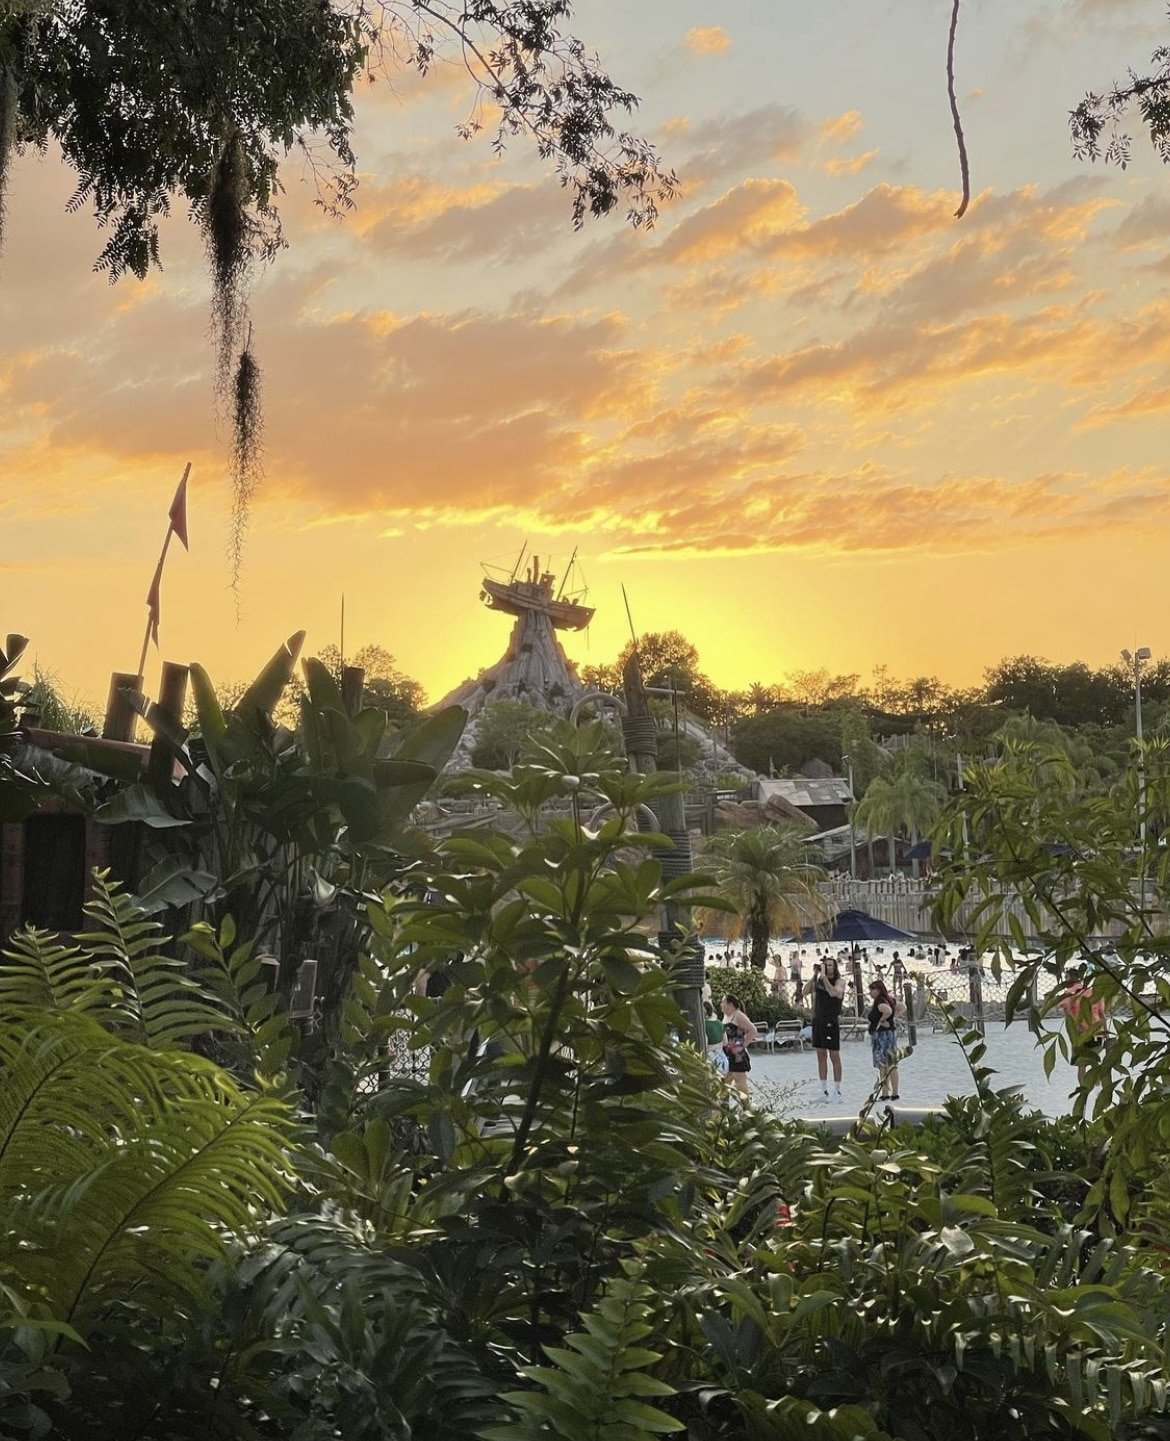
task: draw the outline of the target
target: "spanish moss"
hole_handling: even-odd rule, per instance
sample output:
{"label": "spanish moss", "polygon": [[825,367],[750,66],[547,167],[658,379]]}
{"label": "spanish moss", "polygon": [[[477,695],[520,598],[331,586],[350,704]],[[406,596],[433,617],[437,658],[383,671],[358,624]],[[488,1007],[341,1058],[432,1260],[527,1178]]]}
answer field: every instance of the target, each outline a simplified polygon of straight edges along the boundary
{"label": "spanish moss", "polygon": [[245,533],[249,522],[251,504],[261,475],[263,419],[261,405],[261,374],[251,349],[251,332],[236,364],[233,382],[233,440],[231,466],[233,505],[229,545],[229,556],[233,588],[237,596],[242,565]]}
{"label": "spanish moss", "polygon": [[17,89],[14,75],[7,67],[0,67],[0,248],[3,244],[5,226],[7,187],[10,159],[15,147],[17,110]]}
{"label": "spanish moss", "polygon": [[216,393],[222,397],[226,394],[232,357],[240,344],[246,309],[246,285],[251,249],[251,228],[247,207],[249,191],[249,170],[241,132],[233,127],[213,171],[204,212],[204,228],[213,281],[212,326],[216,355]]}

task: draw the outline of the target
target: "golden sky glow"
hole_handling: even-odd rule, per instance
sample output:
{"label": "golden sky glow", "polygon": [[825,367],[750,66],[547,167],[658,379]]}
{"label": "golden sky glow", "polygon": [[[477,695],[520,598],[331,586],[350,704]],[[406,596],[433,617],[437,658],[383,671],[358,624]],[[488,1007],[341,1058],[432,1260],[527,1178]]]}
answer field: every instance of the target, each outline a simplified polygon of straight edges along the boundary
{"label": "golden sky glow", "polygon": [[361,101],[359,211],[340,225],[319,215],[302,171],[289,167],[284,215],[291,247],[254,285],[255,343],[265,382],[267,482],[253,513],[238,620],[227,569],[226,425],[216,423],[211,395],[207,283],[197,237],[178,219],[165,234],[166,272],[111,288],[89,269],[101,241],[89,218],[63,212],[74,182],[52,158],[17,162],[0,284],[1,625],[31,634],[39,663],[94,700],[138,656],[147,586],[182,463],[192,459],[190,555],[174,553],[163,588],[163,653],[231,680],[251,673],[286,634],[306,627],[311,647],[336,640],[343,591],[351,645],[378,640],[436,697],[499,655],[507,625],[478,606],[479,559],[508,562],[523,542],[558,557],[579,546],[598,613],[591,634],[567,642],[577,659],[609,659],[624,640],[623,581],[640,629],[683,629],[716,680],[734,686],[804,668],[937,674],[964,683],[1007,652],[1108,663],[1124,644],[1170,645],[1161,592],[1170,498],[1166,462],[1170,391],[1170,179],[1140,145],[1127,173],[1089,168],[1071,159],[1064,117],[1083,91],[1142,63],[1167,30],[1161,0],[988,0],[966,7],[959,66],[976,195],[964,221],[955,221],[957,170],[943,84],[944,18],[927,0],[723,0],[586,0],[577,29],[644,100],[640,122],[679,173],[681,195],[652,233],[623,231],[619,218],[571,232],[566,196],[520,148],[504,161],[453,136],[470,100],[456,70],[371,90]]}

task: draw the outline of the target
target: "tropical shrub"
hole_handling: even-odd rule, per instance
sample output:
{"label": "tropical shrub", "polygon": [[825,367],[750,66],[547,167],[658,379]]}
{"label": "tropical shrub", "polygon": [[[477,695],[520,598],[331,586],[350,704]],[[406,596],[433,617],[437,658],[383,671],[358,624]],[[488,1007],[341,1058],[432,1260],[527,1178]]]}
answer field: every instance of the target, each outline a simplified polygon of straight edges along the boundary
{"label": "tropical shrub", "polygon": [[266,1088],[242,1085],[217,1065],[185,1048],[184,1042],[234,1023],[217,1002],[153,945],[157,928],[118,894],[102,886],[89,912],[96,929],[71,947],[42,932],[25,932],[0,964],[0,1069],[0,1215],[0,1426],[4,1434],[133,1435],[115,1425],[156,1392],[142,1380],[171,1347],[177,1354],[184,1331],[212,1323],[208,1274],[283,1206],[292,1180],[292,1114],[286,1102]]}
{"label": "tropical shrub", "polygon": [[319,659],[306,658],[296,731],[272,719],[292,681],[304,638],[300,632],[285,643],[231,706],[223,705],[202,666],[191,667],[196,719],[192,730],[177,724],[139,694],[130,697],[170,764],[165,775],[142,776],[137,756],[127,759],[81,739],[62,747],[65,754],[119,781],[96,812],[98,822],[117,828],[116,869],[151,911],[177,911],[175,930],[198,919],[215,926],[228,917],[239,940],[280,956],[279,987],[286,997],[294,990],[302,957],[316,961],[318,1005],[330,1015],[340,1002],[361,949],[365,897],[401,875],[407,821],[455,750],[467,717],[455,706],[395,731],[377,705],[350,714],[335,675]]}
{"label": "tropical shrub", "polygon": [[[189,967],[150,919],[106,887],[76,945],[26,934],[0,968],[0,1010],[18,1024],[2,1056],[30,1098],[45,1074],[44,1137],[29,1133],[9,1170],[0,1127],[0,1192],[7,1200],[0,1277],[10,1339],[0,1358],[0,1430],[78,1438],[296,1438],[303,1441],[558,1437],[578,1441],[684,1434],[695,1441],[1032,1440],[1134,1441],[1166,1435],[1168,1307],[1157,1219],[1166,1151],[1153,1131],[1144,1172],[1124,1120],[1037,1118],[995,1085],[977,1036],[963,1036],[976,1093],[921,1130],[889,1130],[867,1115],[840,1141],[740,1102],[686,1042],[670,976],[649,941],[664,901],[687,909],[711,901],[701,877],[666,880],[636,816],[669,779],[631,776],[593,727],[528,753],[510,775],[479,773],[466,781],[526,820],[506,833],[475,830],[437,842],[366,908],[367,942],[330,1025],[306,1051],[248,948],[226,923],[188,936]],[[193,1185],[166,1181],[187,1137],[174,1127],[173,1102],[202,1106],[202,1087],[214,1086],[216,1125],[238,1117],[239,1159],[224,1141],[222,1188],[205,1198],[200,1182],[222,1168],[215,1151],[192,1162]],[[159,1214],[102,1200],[100,1233],[80,1202],[147,1182],[162,1167]],[[77,1247],[82,1260],[111,1235],[79,1307],[72,1261],[56,1291],[45,1258]],[[1129,1207],[1097,1198],[1096,1168],[1121,1132]],[[113,1058],[104,1075],[64,1069],[57,1099],[49,1041]],[[120,1139],[153,1147],[142,1178],[123,1176]],[[255,1193],[241,1212],[235,1188],[253,1165]],[[268,1108],[254,1150],[245,1145],[254,1107]],[[96,1102],[93,1117],[68,1083],[71,1073]],[[224,1054],[232,1072],[182,1047]],[[115,1223],[145,1215],[151,1233]]]}

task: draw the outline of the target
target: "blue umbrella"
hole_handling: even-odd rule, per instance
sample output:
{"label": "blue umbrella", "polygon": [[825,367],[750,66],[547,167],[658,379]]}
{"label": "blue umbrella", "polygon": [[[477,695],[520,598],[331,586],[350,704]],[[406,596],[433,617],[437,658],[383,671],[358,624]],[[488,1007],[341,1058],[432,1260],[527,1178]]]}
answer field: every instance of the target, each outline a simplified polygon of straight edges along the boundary
{"label": "blue umbrella", "polygon": [[848,943],[866,941],[915,941],[919,938],[914,934],[891,925],[863,911],[848,909],[837,913],[827,934],[815,927],[802,929],[801,940],[807,942],[822,940],[839,943]]}

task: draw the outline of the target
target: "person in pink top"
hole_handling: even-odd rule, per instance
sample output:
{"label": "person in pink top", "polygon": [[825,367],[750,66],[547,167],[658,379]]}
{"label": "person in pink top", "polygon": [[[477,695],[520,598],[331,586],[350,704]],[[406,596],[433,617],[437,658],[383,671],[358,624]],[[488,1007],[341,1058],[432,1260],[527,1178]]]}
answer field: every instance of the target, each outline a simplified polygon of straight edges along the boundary
{"label": "person in pink top", "polygon": [[1077,1063],[1078,1083],[1083,1084],[1089,1067],[1092,1052],[1103,1044],[1106,1037],[1106,1010],[1103,1002],[1095,996],[1086,972],[1082,971],[1068,986],[1059,1004],[1065,1015],[1073,1045],[1073,1057]]}

